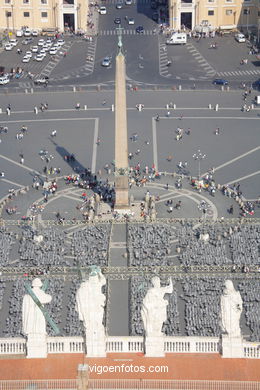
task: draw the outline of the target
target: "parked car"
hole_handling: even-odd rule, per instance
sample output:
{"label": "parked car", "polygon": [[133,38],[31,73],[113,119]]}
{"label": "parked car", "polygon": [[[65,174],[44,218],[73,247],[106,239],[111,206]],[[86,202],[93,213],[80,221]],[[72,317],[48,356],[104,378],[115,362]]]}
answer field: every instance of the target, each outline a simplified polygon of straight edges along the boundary
{"label": "parked car", "polygon": [[101,66],[102,65],[104,67],[109,67],[111,64],[111,57],[107,56],[102,60]]}
{"label": "parked car", "polygon": [[45,42],[45,40],[44,39],[40,39],[37,44],[39,45],[37,46],[43,46]]}
{"label": "parked car", "polygon": [[214,81],[213,79],[213,84],[216,85],[228,85],[228,81],[223,79],[215,79]]}
{"label": "parked car", "polygon": [[37,85],[41,85],[48,84],[49,80],[49,77],[48,76],[44,76],[44,77],[39,78],[35,80],[34,79],[34,84]]}
{"label": "parked car", "polygon": [[246,42],[246,38],[244,34],[239,33],[235,35],[235,40],[240,43],[242,43]]}
{"label": "parked car", "polygon": [[32,56],[32,51],[26,51],[25,56],[27,56],[31,58]]}
{"label": "parked car", "polygon": [[107,10],[105,6],[101,6],[99,9],[99,13],[102,15],[103,15],[107,14]]}
{"label": "parked car", "polygon": [[14,47],[17,46],[18,42],[17,39],[13,38],[9,40],[9,43],[13,45]]}
{"label": "parked car", "polygon": [[9,83],[10,81],[9,77],[5,76],[1,76],[3,77],[0,77],[0,85],[4,85]]}
{"label": "parked car", "polygon": [[31,50],[33,53],[37,53],[38,51],[38,46],[33,46],[32,45]]}
{"label": "parked car", "polygon": [[117,4],[116,2],[116,9],[122,9],[123,5],[123,3],[122,2],[118,2]]}
{"label": "parked car", "polygon": [[57,42],[58,47],[59,46],[63,46],[65,43],[66,42],[62,39],[59,39]]}
{"label": "parked car", "polygon": [[45,56],[41,54],[37,54],[34,58],[35,61],[39,62],[44,61],[42,60],[46,57]]}
{"label": "parked car", "polygon": [[114,21],[115,24],[121,24],[121,18],[115,18]]}
{"label": "parked car", "polygon": [[49,50],[49,54],[52,55],[56,55],[57,53],[57,48],[50,48]]}
{"label": "parked car", "polygon": [[28,37],[22,41],[22,44],[26,45],[29,44],[33,42],[33,38],[32,37]]}
{"label": "parked car", "polygon": [[31,57],[29,56],[27,56],[25,55],[22,60],[23,63],[28,63],[30,61]]}
{"label": "parked car", "polygon": [[135,22],[134,18],[129,18],[127,19],[128,21],[129,26],[130,25],[134,25],[135,23]]}
{"label": "parked car", "polygon": [[32,30],[31,34],[33,37],[37,37],[39,33],[38,32],[37,30]]}
{"label": "parked car", "polygon": [[125,0],[125,4],[128,5],[132,5],[132,0]]}
{"label": "parked car", "polygon": [[31,30],[27,29],[23,31],[23,35],[26,37],[30,37],[31,35]]}
{"label": "parked car", "polygon": [[23,30],[17,30],[16,33],[16,37],[22,37],[23,35]]}
{"label": "parked car", "polygon": [[13,45],[9,43],[6,43],[5,46],[5,50],[7,51],[11,51],[13,47]]}

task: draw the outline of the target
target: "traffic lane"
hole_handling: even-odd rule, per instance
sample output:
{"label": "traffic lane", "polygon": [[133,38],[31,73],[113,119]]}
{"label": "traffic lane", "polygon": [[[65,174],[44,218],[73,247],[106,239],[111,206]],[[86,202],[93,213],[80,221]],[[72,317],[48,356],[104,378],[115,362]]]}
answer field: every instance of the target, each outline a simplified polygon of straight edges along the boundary
{"label": "traffic lane", "polygon": [[152,35],[148,36],[140,34],[140,35],[129,36],[125,36],[124,41],[127,52],[126,57],[126,72],[128,77],[134,80],[139,81],[150,83],[155,80],[159,80],[159,68],[158,45],[158,38],[156,35]]}
{"label": "traffic lane", "polygon": [[[122,27],[126,29],[130,29],[135,27],[139,25],[143,25],[145,29],[152,29],[156,27],[157,23],[152,20],[149,15],[153,13],[149,5],[144,5],[140,7],[135,4],[133,4],[130,6],[123,5],[122,9],[116,9],[115,4],[106,4],[107,11],[107,15],[99,15],[99,30],[109,30],[114,29],[118,27],[114,22],[115,18],[120,18]],[[126,15],[129,18],[134,18],[135,22],[134,26],[128,24],[126,19]],[[143,12],[145,9],[147,12]]]}
{"label": "traffic lane", "polygon": [[[97,82],[103,82],[110,81],[115,79],[115,58],[118,52],[117,40],[115,36],[111,39],[113,37],[99,36],[97,40],[96,52],[95,59],[95,65],[92,78]],[[111,66],[107,67],[102,66],[102,60],[108,55],[111,59]]]}

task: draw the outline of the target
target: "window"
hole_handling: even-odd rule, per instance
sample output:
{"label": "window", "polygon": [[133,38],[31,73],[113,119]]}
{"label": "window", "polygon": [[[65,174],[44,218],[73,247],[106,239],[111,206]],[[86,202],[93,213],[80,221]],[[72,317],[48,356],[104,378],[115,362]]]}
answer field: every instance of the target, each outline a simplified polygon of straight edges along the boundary
{"label": "window", "polygon": [[29,0],[23,0],[23,4],[29,4]]}
{"label": "window", "polygon": [[12,13],[10,11],[6,11],[6,16],[7,18],[11,17]]}
{"label": "window", "polygon": [[11,0],[5,0],[5,4],[10,4]]}
{"label": "window", "polygon": [[231,10],[226,10],[226,15],[232,15],[233,11]]}
{"label": "window", "polygon": [[214,14],[214,10],[208,10],[208,16],[213,16]]}
{"label": "window", "polygon": [[30,17],[30,12],[25,12],[23,13],[24,17]]}
{"label": "window", "polygon": [[41,4],[47,4],[47,0],[41,0]]}
{"label": "window", "polygon": [[41,12],[41,17],[43,18],[47,18],[48,17],[48,13],[46,12]]}
{"label": "window", "polygon": [[234,1],[232,0],[226,0],[227,3],[232,3]]}
{"label": "window", "polygon": [[208,0],[208,3],[214,3],[216,1],[214,0]]}
{"label": "window", "polygon": [[250,14],[250,10],[248,9],[244,9],[243,12],[244,15],[249,15]]}

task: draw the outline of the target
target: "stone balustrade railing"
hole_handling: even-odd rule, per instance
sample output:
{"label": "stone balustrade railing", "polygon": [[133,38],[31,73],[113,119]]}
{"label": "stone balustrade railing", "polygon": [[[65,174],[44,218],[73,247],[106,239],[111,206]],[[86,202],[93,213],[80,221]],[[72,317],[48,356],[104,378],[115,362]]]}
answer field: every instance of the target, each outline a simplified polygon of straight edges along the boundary
{"label": "stone balustrade railing", "polygon": [[47,340],[47,349],[48,353],[84,353],[85,351],[85,343],[83,337],[48,337]]}
{"label": "stone balustrade railing", "polygon": [[123,352],[127,353],[131,352],[135,353],[140,352],[144,352],[144,341],[143,337],[133,336],[126,336],[122,337],[112,336],[108,336],[106,342],[106,350],[108,353],[113,352]]}
{"label": "stone balustrade railing", "polygon": [[244,341],[243,344],[244,353],[244,357],[247,358],[260,359],[260,342],[248,342]]}
{"label": "stone balustrade railing", "polygon": [[26,350],[26,340],[23,338],[1,338],[0,341],[0,357],[1,355],[20,354],[25,354]]}
{"label": "stone balustrade railing", "polygon": [[[220,342],[219,338],[211,337],[190,337],[164,336],[164,353],[220,353]],[[106,342],[106,353],[144,353],[144,341],[143,337],[133,336],[126,336],[122,337],[112,336],[108,336]],[[47,349],[49,354],[76,353],[85,353],[85,343],[83,337],[47,337]],[[26,339],[21,337],[22,338],[0,338],[0,355],[26,355]],[[260,359],[260,342],[251,342],[243,341],[243,354],[244,358]]]}
{"label": "stone balustrade railing", "polygon": [[211,337],[176,337],[164,337],[164,352],[167,353],[219,353],[219,338]]}

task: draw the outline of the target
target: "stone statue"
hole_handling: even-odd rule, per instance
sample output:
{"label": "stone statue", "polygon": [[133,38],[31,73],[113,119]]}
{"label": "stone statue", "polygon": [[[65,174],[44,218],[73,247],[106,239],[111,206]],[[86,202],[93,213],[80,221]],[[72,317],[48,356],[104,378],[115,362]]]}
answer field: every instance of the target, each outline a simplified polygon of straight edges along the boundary
{"label": "stone statue", "polygon": [[221,297],[221,322],[223,331],[230,337],[241,337],[240,321],[240,317],[242,312],[242,301],[240,293],[236,291],[231,280],[225,280],[225,288],[223,293]]}
{"label": "stone statue", "polygon": [[146,337],[160,337],[163,335],[162,331],[162,327],[163,323],[167,320],[167,309],[168,301],[164,299],[165,294],[172,294],[173,290],[172,280],[169,281],[169,285],[165,287],[161,287],[160,282],[160,278],[156,276],[151,279],[153,287],[149,289],[143,301],[141,312]]}
{"label": "stone statue", "polygon": [[[26,294],[23,299],[22,310],[22,316],[23,332],[27,337],[27,358],[43,358],[47,357],[47,342],[46,321],[42,311],[41,310],[33,299],[29,294]],[[51,302],[52,298],[51,295],[47,294],[41,289],[42,283],[39,278],[35,278],[32,282],[32,291],[39,301],[42,306],[47,303]]]}
{"label": "stone statue", "polygon": [[[46,321],[44,316],[41,310],[30,295],[26,294],[23,299],[22,312],[23,333],[28,336],[29,335],[46,335]],[[42,283],[39,278],[35,278],[32,282],[32,290],[35,295],[38,299],[42,305],[51,302],[52,298],[51,295],[47,294],[41,289]]]}
{"label": "stone statue", "polygon": [[106,280],[99,268],[98,271],[90,273],[88,280],[82,282],[76,294],[76,308],[80,320],[83,321],[86,337],[87,356],[105,356],[105,329],[103,323],[104,309],[106,300],[106,296],[102,292],[102,287],[106,285]]}

